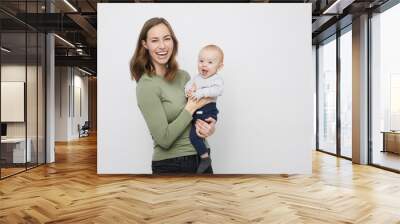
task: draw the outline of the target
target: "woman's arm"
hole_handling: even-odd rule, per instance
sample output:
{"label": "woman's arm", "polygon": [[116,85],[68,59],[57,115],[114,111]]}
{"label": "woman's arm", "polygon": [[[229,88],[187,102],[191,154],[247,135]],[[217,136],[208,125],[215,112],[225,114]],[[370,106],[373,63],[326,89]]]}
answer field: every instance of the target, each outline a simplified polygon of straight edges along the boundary
{"label": "woman's arm", "polygon": [[192,114],[199,108],[210,102],[210,100],[205,98],[198,101],[189,100],[178,116],[171,122],[169,124],[166,115],[159,96],[160,87],[155,87],[150,85],[146,85],[146,83],[140,83],[142,84],[137,86],[136,92],[138,104],[144,118],[151,134],[155,142],[165,149],[169,149],[170,147],[183,132],[192,120]]}
{"label": "woman's arm", "polygon": [[145,85],[145,83],[141,83],[142,85],[138,85],[136,90],[138,105],[140,109],[148,127],[151,134],[155,142],[165,149],[169,149],[170,147],[181,134],[190,123],[192,119],[192,114],[188,110],[184,109],[181,112],[176,118],[176,119],[169,124],[158,94],[160,90],[150,85]]}

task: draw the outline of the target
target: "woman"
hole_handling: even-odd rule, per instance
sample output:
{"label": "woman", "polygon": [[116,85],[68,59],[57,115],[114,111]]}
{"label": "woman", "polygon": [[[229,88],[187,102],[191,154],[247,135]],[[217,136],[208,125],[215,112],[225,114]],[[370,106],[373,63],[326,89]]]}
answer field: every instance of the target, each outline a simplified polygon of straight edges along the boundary
{"label": "woman", "polygon": [[[196,173],[198,162],[198,157],[194,148],[190,142],[189,135],[192,118],[193,113],[199,108],[210,102],[210,99],[204,99],[197,101],[187,100],[185,96],[184,89],[185,84],[189,81],[190,77],[187,72],[178,69],[178,65],[176,61],[176,57],[178,49],[178,42],[170,25],[164,18],[153,18],[146,21],[140,32],[135,52],[131,60],[130,65],[132,79],[136,79],[137,85],[136,92],[138,105],[143,115],[154,142],[154,150],[152,162],[152,168],[153,174],[170,173]],[[215,129],[215,120],[211,118],[205,121],[200,120],[196,121],[196,132],[200,137],[205,138],[211,135]],[[206,173],[212,173],[211,167]]]}

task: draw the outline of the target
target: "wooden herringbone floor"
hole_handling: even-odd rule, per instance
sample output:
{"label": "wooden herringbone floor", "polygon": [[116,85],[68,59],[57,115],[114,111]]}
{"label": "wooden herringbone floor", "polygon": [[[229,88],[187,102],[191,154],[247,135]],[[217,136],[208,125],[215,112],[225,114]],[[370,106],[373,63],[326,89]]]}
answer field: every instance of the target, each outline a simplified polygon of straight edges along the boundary
{"label": "wooden herringbone floor", "polygon": [[123,175],[115,176],[97,176],[96,171],[96,137],[91,137],[66,144],[56,144],[56,163],[40,167],[4,180],[0,181],[0,223],[214,223],[368,223],[375,224],[400,223],[400,175],[382,170],[373,167],[354,165],[349,161],[321,153],[314,152],[313,174],[309,176],[301,175],[286,176],[272,175],[247,175],[200,177],[160,177]]}

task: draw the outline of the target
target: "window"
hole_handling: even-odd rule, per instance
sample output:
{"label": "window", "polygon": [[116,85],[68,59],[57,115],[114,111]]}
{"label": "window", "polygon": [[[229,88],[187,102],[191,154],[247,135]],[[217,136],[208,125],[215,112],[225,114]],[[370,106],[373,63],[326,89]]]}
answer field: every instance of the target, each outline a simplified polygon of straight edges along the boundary
{"label": "window", "polygon": [[400,170],[400,83],[400,65],[399,61],[400,43],[400,34],[398,31],[398,26],[400,19],[400,5],[397,5],[379,14],[375,14],[371,19],[371,36],[372,43],[371,56],[372,60],[371,83],[371,122],[372,152],[371,154],[372,164],[389,168],[391,169]]}
{"label": "window", "polygon": [[332,38],[334,39],[324,44],[319,46],[318,51],[318,102],[318,114],[319,118],[318,127],[318,148],[321,150],[332,153],[336,153],[336,83],[336,39]]}
{"label": "window", "polygon": [[352,38],[351,25],[348,31],[343,33],[340,37],[340,122],[341,120],[340,129],[340,137],[341,141],[340,154],[345,157],[352,158]]}

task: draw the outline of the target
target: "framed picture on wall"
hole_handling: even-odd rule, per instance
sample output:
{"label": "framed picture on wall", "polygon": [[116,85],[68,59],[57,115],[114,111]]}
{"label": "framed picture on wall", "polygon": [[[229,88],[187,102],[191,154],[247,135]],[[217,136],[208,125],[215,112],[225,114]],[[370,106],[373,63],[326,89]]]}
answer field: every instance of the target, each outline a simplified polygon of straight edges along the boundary
{"label": "framed picture on wall", "polygon": [[25,91],[25,82],[1,82],[1,122],[24,122],[24,111]]}

